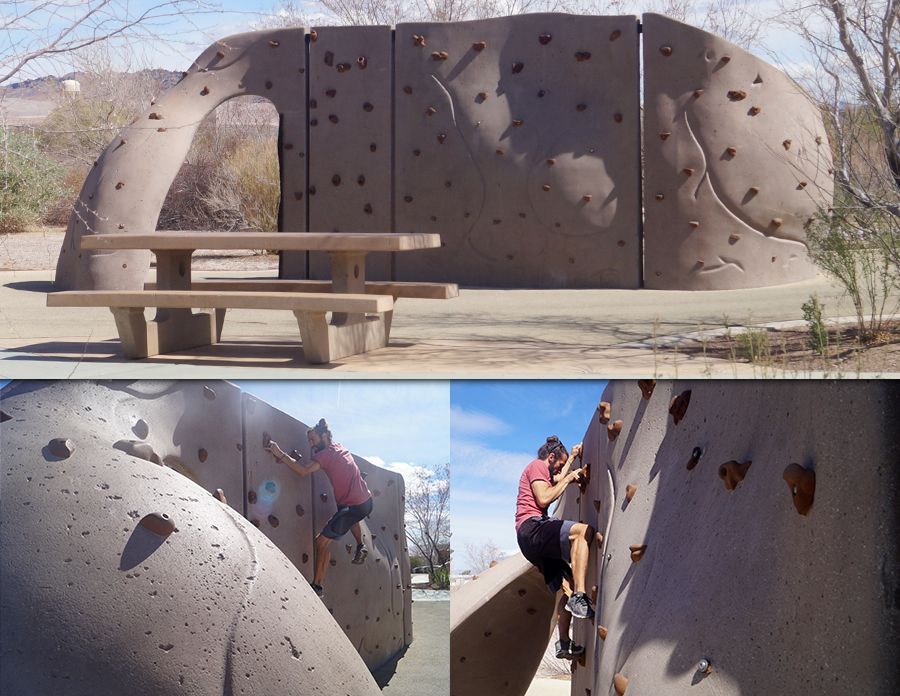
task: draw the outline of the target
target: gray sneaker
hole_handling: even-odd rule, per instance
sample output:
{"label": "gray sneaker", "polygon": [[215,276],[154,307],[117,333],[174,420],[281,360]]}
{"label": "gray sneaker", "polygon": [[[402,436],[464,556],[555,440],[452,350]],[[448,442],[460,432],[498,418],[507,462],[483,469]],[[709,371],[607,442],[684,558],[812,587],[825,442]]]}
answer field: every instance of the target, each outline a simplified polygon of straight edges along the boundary
{"label": "gray sneaker", "polygon": [[363,564],[368,554],[367,547],[363,544],[359,544],[356,548],[355,555],[351,562],[353,564],[359,565]]}
{"label": "gray sneaker", "polygon": [[574,641],[570,641],[563,645],[562,641],[556,641],[556,655],[557,659],[562,659],[575,660],[579,658],[584,654],[585,650],[584,646],[577,645]]}
{"label": "gray sneaker", "polygon": [[595,614],[591,607],[589,598],[582,592],[575,592],[569,599],[566,605],[566,609],[576,618],[589,619],[593,618]]}
{"label": "gray sneaker", "polygon": [[318,597],[323,597],[324,591],[322,586],[310,582],[310,586]]}

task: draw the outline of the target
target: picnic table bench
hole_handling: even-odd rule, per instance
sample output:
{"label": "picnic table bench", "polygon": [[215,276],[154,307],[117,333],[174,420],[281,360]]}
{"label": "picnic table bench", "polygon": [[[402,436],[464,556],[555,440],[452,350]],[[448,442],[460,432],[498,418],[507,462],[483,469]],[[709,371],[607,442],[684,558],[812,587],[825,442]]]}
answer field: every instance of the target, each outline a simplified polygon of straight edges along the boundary
{"label": "picnic table bench", "polygon": [[[402,251],[439,247],[441,242],[437,234],[267,233],[174,232],[141,234],[129,233],[87,236],[80,240],[83,249],[149,249],[157,256],[157,281],[135,291],[67,291],[48,294],[47,306],[108,306],[115,318],[124,355],[128,358],[141,358],[216,343],[220,338],[227,308],[291,310],[297,319],[306,362],[322,363],[387,346],[395,301],[401,297],[448,299],[459,295],[456,284],[375,282],[365,280],[365,257],[369,251]],[[238,279],[221,281],[191,281],[191,258],[195,249],[241,249],[316,250],[328,252],[332,262],[332,281]],[[148,322],[143,314],[146,307],[157,307],[156,317]]]}

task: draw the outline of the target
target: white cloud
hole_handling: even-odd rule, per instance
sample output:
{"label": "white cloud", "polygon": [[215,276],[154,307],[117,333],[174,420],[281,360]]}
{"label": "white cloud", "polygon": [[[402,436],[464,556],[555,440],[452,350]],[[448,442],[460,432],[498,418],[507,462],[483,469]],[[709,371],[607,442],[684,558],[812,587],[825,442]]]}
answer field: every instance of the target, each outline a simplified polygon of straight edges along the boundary
{"label": "white cloud", "polygon": [[487,479],[501,483],[516,485],[521,474],[527,464],[534,459],[534,454],[519,452],[511,452],[492,449],[479,443],[461,440],[451,440],[451,470],[457,475],[469,476],[474,478]]}
{"label": "white cloud", "polygon": [[481,435],[485,434],[500,435],[508,433],[511,429],[509,425],[492,415],[473,410],[467,410],[455,405],[450,407],[450,431],[452,435]]}

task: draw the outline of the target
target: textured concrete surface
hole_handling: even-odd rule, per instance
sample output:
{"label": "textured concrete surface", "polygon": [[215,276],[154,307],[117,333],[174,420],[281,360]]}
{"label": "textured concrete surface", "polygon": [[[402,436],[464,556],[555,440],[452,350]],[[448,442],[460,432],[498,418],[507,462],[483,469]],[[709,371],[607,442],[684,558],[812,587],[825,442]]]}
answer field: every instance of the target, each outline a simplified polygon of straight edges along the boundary
{"label": "textured concrete surface", "polygon": [[[239,686],[280,691],[277,681],[295,673],[293,662],[282,665],[273,650],[268,661],[255,658],[273,648],[273,636],[290,635],[287,658],[320,657],[342,673],[336,678],[325,665],[304,662],[303,676],[317,669],[328,689],[345,682],[362,694],[373,684],[367,675],[412,642],[411,592],[403,520],[403,479],[362,459],[357,460],[376,499],[373,514],[363,523],[370,554],[364,566],[351,566],[345,538],[331,545],[335,566],[326,572],[324,602],[308,589],[313,573],[312,539],[335,510],[330,483],[321,471],[302,479],[262,450],[264,429],[287,450],[302,446],[307,457],[306,426],[223,381],[89,383],[72,381],[54,383],[29,382],[9,384],[2,393],[4,473],[2,505],[3,685],[43,687],[44,679],[71,677],[75,694],[96,686],[99,693],[114,693],[104,680],[94,683],[71,663],[86,659],[104,674],[111,670],[107,655],[128,651],[128,665],[153,671],[157,657],[144,636],[164,634],[165,645],[186,646],[177,664],[180,674],[161,673],[133,693],[172,693],[173,684],[192,684],[190,693],[239,693]],[[160,525],[173,521],[177,531],[165,543],[183,539],[177,550],[144,562],[159,546],[139,522],[154,512]],[[233,683],[231,665],[255,659],[266,676],[260,683]],[[96,645],[71,637],[99,632],[95,621],[103,614],[116,617],[116,627]],[[223,647],[199,657],[204,632],[218,636]],[[66,643],[65,649],[48,656],[36,646],[43,641]],[[192,617],[179,644],[172,637],[181,616]],[[131,559],[117,570],[107,565],[108,555]],[[327,648],[306,651],[305,640],[321,641]],[[227,507],[212,497],[217,488],[226,495]],[[297,596],[305,598],[297,609],[284,604]],[[243,634],[229,615],[247,622]],[[59,628],[51,619],[66,606]],[[224,580],[236,573],[251,582]],[[281,622],[293,625],[291,633],[282,633]],[[78,580],[66,584],[74,567]],[[158,610],[144,611],[147,600]],[[114,652],[108,643],[123,642]],[[280,590],[289,581],[292,593]],[[110,606],[105,595],[117,595]]]}
{"label": "textured concrete surface", "polygon": [[817,271],[806,253],[804,225],[808,217],[833,199],[832,157],[824,125],[813,101],[781,71],[723,39],[663,15],[643,15],[645,168],[644,191],[645,286],[654,289],[704,290],[767,286],[812,278]]}
{"label": "textured concrete surface", "polygon": [[444,248],[396,259],[398,277],[500,287],[638,287],[640,282],[639,199],[640,181],[637,17],[593,17],[557,14],[530,14],[471,22],[398,24],[395,43],[395,186],[396,230],[439,231]]}
{"label": "textured concrete surface", "polygon": [[421,696],[424,687],[433,696],[450,696],[449,638],[450,634],[449,623],[451,602],[439,599],[415,597],[412,606],[412,617],[415,629],[415,641],[405,650],[392,657],[389,661],[373,672],[373,676],[385,696]]}
{"label": "textured concrete surface", "polygon": [[[584,492],[570,488],[554,515],[592,524],[603,539],[591,548],[587,584],[596,601],[596,619],[573,621],[573,638],[588,649],[583,660],[573,665],[571,696],[589,693],[666,694],[820,693],[837,695],[853,691],[885,695],[894,693],[900,662],[900,545],[900,481],[894,464],[900,454],[900,437],[895,426],[900,410],[900,391],[894,383],[796,382],[658,382],[648,402],[634,381],[611,381],[601,398],[611,403],[611,419],[624,421],[621,434],[612,442],[595,412],[584,437],[584,463],[592,468]],[[816,473],[815,501],[806,515],[799,515],[783,473],[792,462]],[[489,585],[478,600],[471,596],[464,605],[492,613],[495,621],[515,619],[519,610],[493,601],[497,591]],[[480,658],[504,668],[531,647],[524,633],[516,644],[499,647]],[[744,477],[729,490],[721,467],[732,460],[745,465]],[[454,693],[497,693],[474,679],[453,684]],[[690,399],[678,426],[670,413],[671,400],[690,391]],[[709,674],[697,672],[701,658],[712,666]],[[475,595],[481,578],[463,588]],[[455,668],[458,647],[452,642],[451,661]],[[530,663],[523,659],[521,669],[533,673]],[[645,545],[642,556],[632,550]]]}
{"label": "textured concrete surface", "polygon": [[[37,383],[14,384],[4,390],[3,409],[3,490],[0,533],[2,584],[2,664],[0,682],[5,693],[54,694],[223,694],[320,693],[376,694],[379,690],[362,660],[303,577],[278,548],[235,511],[173,469],[114,448],[115,441],[129,437],[144,400],[161,396],[169,386],[151,383],[108,385],[67,382],[48,386]],[[138,523],[151,513],[167,515],[176,531],[162,537]],[[54,438],[70,439],[74,450],[68,458],[52,454],[49,444]],[[181,383],[175,390],[202,389],[199,383]],[[129,400],[120,394],[130,391],[144,395]]]}

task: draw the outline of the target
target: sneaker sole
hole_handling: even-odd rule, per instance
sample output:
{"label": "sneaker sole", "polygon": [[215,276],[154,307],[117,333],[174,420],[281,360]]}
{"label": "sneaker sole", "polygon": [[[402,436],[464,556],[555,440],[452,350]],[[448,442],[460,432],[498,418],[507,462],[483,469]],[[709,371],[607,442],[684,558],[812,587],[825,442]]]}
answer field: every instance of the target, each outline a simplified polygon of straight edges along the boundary
{"label": "sneaker sole", "polygon": [[359,557],[360,558],[355,558],[350,562],[353,564],[358,565],[362,565],[367,557],[368,555],[368,551],[364,551]]}

